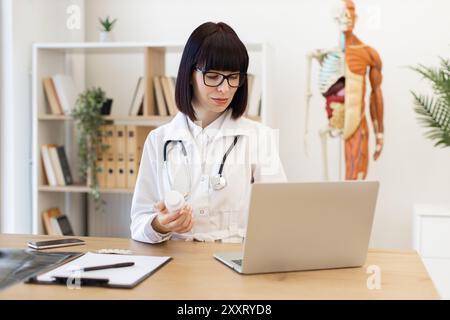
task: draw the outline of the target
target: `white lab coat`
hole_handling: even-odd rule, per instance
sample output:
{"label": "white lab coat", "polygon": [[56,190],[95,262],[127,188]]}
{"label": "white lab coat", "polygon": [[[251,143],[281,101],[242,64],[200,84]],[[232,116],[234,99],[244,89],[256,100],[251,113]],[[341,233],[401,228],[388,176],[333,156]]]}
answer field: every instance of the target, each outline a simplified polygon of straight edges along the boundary
{"label": "white lab coat", "polygon": [[[252,182],[285,182],[286,178],[278,151],[278,132],[257,122],[245,118],[231,119],[231,110],[227,110],[223,115],[204,129],[195,126],[187,116],[179,112],[171,122],[152,131],[145,142],[131,207],[131,235],[134,240],[152,243],[156,243],[171,239],[199,240],[204,241],[241,242],[245,235]],[[183,192],[190,191],[191,195],[188,202],[193,208],[194,225],[191,231],[183,234],[173,233],[162,234],[153,230],[151,224],[156,215],[154,204],[163,199],[170,186],[163,159],[163,146],[167,140],[182,140],[187,152],[189,162],[186,166],[180,144],[171,142],[167,149],[168,165],[173,182],[173,189]],[[222,174],[227,179],[227,186],[220,190],[215,190],[211,187],[210,178],[218,173],[222,159],[235,137],[239,135],[239,140],[227,157]]]}

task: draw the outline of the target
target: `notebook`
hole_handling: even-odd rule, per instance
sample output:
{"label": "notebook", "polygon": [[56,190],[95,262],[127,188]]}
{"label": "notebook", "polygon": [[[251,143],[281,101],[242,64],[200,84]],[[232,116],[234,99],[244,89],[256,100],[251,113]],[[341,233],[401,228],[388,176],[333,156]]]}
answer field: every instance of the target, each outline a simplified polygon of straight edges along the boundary
{"label": "notebook", "polygon": [[[165,256],[143,256],[127,255],[105,254],[100,254],[88,252],[82,256],[46,273],[37,276],[34,283],[48,284],[52,284],[59,280],[67,278],[71,281],[78,277],[85,281],[80,283],[95,285],[95,282],[88,282],[93,279],[105,280],[99,282],[102,286],[122,288],[132,288],[148,277],[158,269],[171,260],[171,257]],[[133,266],[121,268],[115,268],[92,271],[84,272],[78,270],[81,268],[114,264],[124,262],[134,262]]]}

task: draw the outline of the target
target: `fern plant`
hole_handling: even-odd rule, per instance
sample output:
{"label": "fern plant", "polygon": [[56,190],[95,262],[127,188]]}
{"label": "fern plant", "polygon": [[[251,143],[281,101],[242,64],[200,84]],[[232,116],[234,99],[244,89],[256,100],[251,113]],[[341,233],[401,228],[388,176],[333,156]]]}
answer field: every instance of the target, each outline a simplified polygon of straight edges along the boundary
{"label": "fern plant", "polygon": [[102,31],[109,32],[111,31],[113,27],[117,20],[118,19],[110,20],[109,16],[108,16],[104,19],[98,18],[99,22],[103,29],[102,30]]}
{"label": "fern plant", "polygon": [[426,137],[434,141],[436,146],[450,147],[450,61],[440,57],[440,64],[439,68],[427,67],[423,65],[410,68],[422,75],[422,77],[430,82],[435,96],[429,96],[412,92],[415,102],[415,111],[419,116],[418,118],[421,124],[429,129],[425,134]]}
{"label": "fern plant", "polygon": [[100,194],[98,190],[97,172],[100,170],[97,166],[97,151],[104,153],[109,147],[102,144],[102,132],[100,128],[105,121],[101,114],[102,107],[106,100],[106,93],[100,88],[93,88],[86,90],[79,95],[74,109],[72,113],[79,131],[78,142],[78,154],[80,161],[80,174],[83,180],[87,180],[90,191],[97,205],[100,200]]}

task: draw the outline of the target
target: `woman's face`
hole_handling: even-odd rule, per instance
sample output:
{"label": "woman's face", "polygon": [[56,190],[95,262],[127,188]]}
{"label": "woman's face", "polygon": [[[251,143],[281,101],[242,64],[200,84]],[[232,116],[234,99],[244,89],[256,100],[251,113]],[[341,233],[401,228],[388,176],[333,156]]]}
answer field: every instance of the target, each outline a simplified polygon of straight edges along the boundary
{"label": "woman's face", "polygon": [[[214,113],[221,113],[227,109],[231,102],[238,88],[230,87],[226,78],[218,87],[212,87],[205,85],[202,72],[198,70],[194,70],[192,75],[193,95],[193,100],[192,102],[194,106]],[[228,71],[208,70],[208,71],[220,73],[224,75],[228,75],[240,71]]]}

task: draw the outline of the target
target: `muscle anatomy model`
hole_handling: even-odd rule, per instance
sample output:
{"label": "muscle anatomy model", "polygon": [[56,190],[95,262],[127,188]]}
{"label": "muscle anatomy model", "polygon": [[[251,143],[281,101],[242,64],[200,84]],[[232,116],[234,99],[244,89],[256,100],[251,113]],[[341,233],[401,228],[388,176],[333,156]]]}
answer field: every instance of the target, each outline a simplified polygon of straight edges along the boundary
{"label": "muscle anatomy model", "polygon": [[328,136],[342,138],[344,142],[345,154],[346,180],[366,179],[368,169],[368,146],[369,134],[365,111],[366,74],[368,70],[371,88],[370,101],[370,112],[376,140],[376,149],[374,155],[374,160],[378,159],[383,148],[383,136],[384,132],[383,121],[383,100],[380,86],[382,79],[381,71],[382,63],[378,53],[372,48],[361,42],[353,33],[356,17],[355,8],[352,0],[341,0],[335,12],[335,18],[339,25],[341,38],[339,47],[329,50],[316,50],[308,54],[305,132],[305,148],[308,130],[308,119],[310,99],[312,95],[310,87],[311,67],[314,58],[320,63],[319,84],[319,90],[326,99],[326,109],[328,120],[328,126],[320,131],[324,169],[324,179],[329,180],[328,171],[327,140]]}

